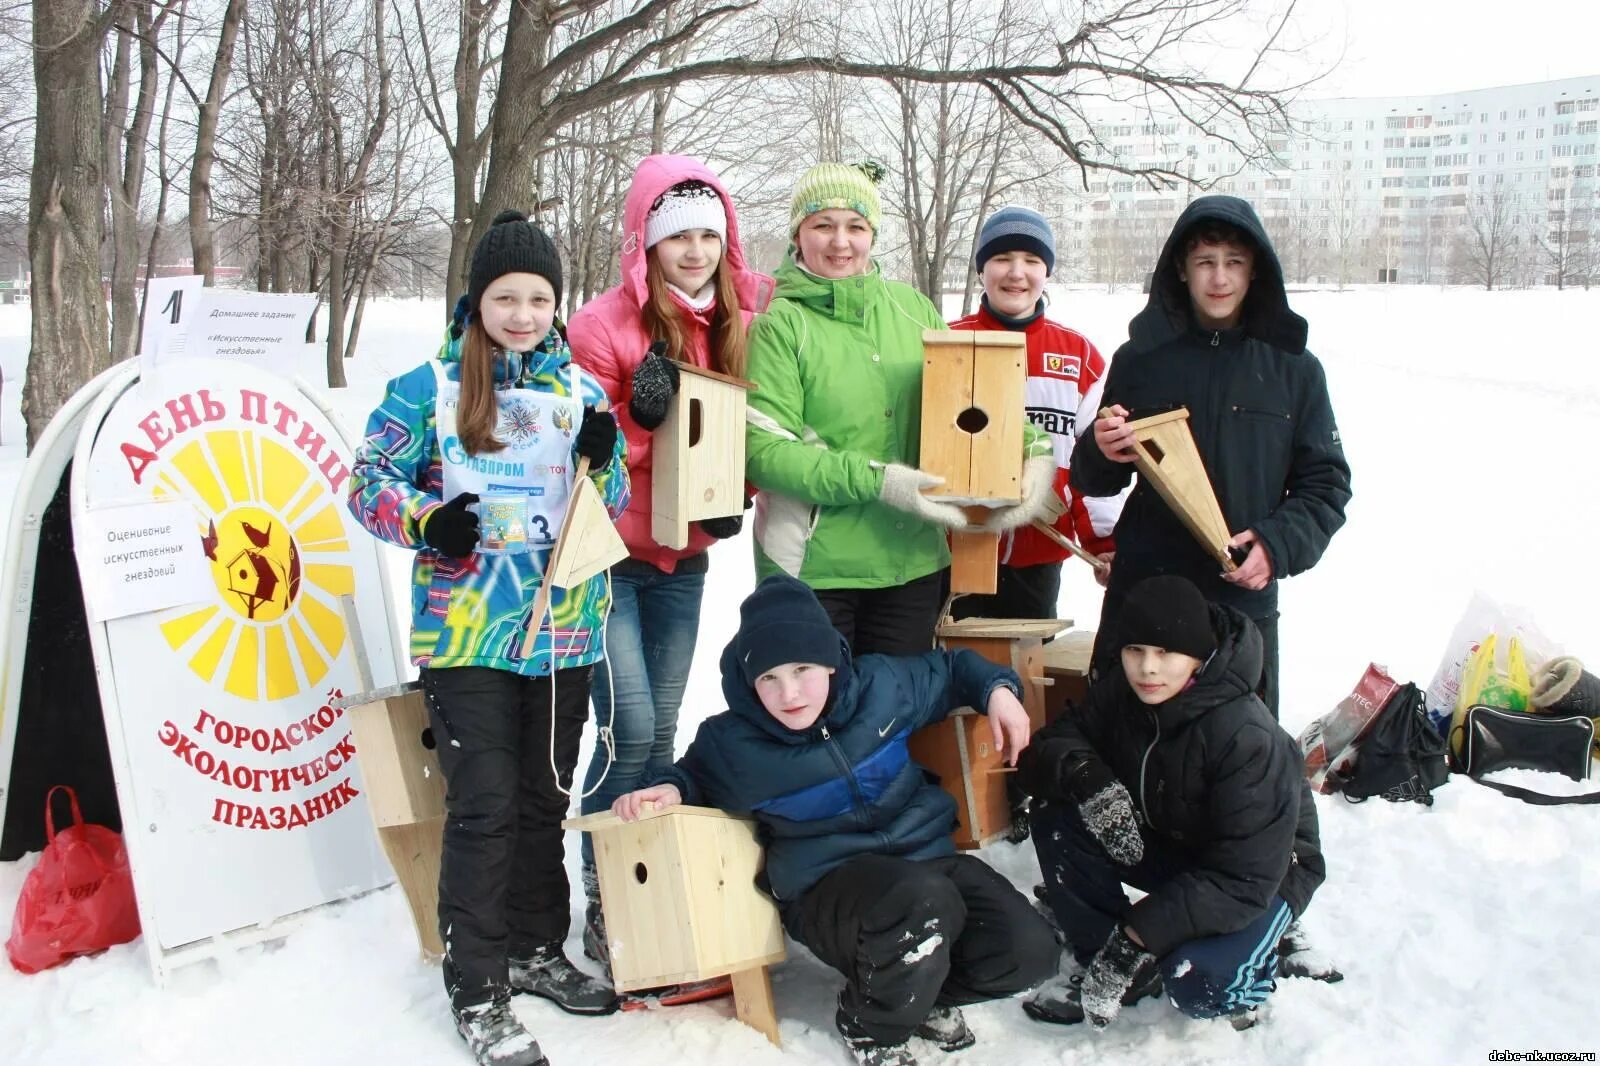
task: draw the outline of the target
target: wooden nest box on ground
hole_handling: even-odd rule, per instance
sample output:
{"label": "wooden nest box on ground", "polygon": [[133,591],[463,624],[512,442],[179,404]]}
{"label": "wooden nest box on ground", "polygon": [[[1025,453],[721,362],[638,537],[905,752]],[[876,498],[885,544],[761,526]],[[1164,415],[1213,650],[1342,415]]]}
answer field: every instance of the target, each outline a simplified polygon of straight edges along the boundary
{"label": "wooden nest box on ground", "polygon": [[679,550],[688,544],[690,522],[742,514],[744,504],[746,391],[755,388],[754,383],[679,362],[679,388],[664,420],[652,436],[652,536],[663,546]]}
{"label": "wooden nest box on ground", "polygon": [[[982,521],[990,508],[1020,503],[1027,358],[1025,337],[1019,332],[926,330],[923,335],[924,360],[919,468],[945,480],[927,496],[964,506],[973,522]],[[999,534],[958,532],[952,535],[952,592],[992,594],[996,591]]]}
{"label": "wooden nest box on ground", "polygon": [[731,976],[738,1019],[764,1033],[776,1045],[779,1037],[766,967],[785,958],[784,936],[776,906],[755,884],[764,859],[752,822],[712,808],[678,805],[643,813],[637,821],[625,822],[608,811],[565,820],[562,827],[591,832],[606,929],[613,984],[619,992]]}
{"label": "wooden nest box on ground", "polygon": [[344,702],[371,812],[381,843],[407,900],[423,955],[432,959],[445,953],[438,931],[438,889],[445,807],[445,782],[428,735],[429,722],[424,693],[414,682],[352,696]]}
{"label": "wooden nest box on ground", "polygon": [[[951,838],[958,849],[976,849],[1008,833],[1012,821],[1005,787],[1010,773],[1004,766],[1002,752],[994,747],[988,718],[974,709],[960,708],[943,720],[915,731],[910,738],[910,752],[916,761],[939,776],[941,785],[957,803],[958,824]],[[1066,619],[969,619],[941,622],[936,633],[945,648],[968,648],[991,662],[1014,669],[1023,683],[1022,701],[1034,732],[1043,726],[1045,718],[1045,673],[1042,642],[1072,624]]]}

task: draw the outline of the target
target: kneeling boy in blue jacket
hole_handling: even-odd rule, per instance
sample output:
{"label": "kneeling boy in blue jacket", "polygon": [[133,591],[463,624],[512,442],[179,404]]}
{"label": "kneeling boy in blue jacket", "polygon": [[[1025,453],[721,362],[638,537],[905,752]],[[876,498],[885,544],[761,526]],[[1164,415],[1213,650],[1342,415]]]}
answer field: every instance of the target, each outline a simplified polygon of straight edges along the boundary
{"label": "kneeling boy in blue jacket", "polygon": [[777,901],[788,933],[846,976],[835,1021],[858,1063],[874,1066],[915,1066],[909,1038],[919,1036],[950,1052],[974,1043],[958,1006],[1022,992],[1054,973],[1057,951],[1050,927],[1006,879],[976,857],[956,854],[949,836],[956,822],[955,803],[908,754],[909,735],[961,705],[987,712],[997,745],[1013,765],[1029,736],[1018,676],[968,651],[938,651],[910,657],[866,655],[856,662],[809,587],[789,576],[775,575],[764,580],[741,606],[741,628],[722,654],[721,669],[728,710],[705,720],[683,758],[658,777],[658,784],[620,796],[612,810],[631,821],[649,801],[659,807],[686,801],[754,815],[767,853],[763,887]]}

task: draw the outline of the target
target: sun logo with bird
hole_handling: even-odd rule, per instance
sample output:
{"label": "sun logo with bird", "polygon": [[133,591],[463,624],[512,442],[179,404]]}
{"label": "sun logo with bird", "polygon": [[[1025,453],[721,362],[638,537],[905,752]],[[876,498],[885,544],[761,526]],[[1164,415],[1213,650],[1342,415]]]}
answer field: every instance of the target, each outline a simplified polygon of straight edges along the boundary
{"label": "sun logo with bird", "polygon": [[157,498],[189,500],[197,511],[196,534],[207,560],[216,590],[214,601],[178,613],[161,624],[161,634],[194,673],[234,695],[251,700],[278,700],[319,686],[348,640],[338,597],[354,593],[354,571],[341,506],[324,475],[303,454],[260,432],[216,429],[190,441],[165,463],[153,490]]}

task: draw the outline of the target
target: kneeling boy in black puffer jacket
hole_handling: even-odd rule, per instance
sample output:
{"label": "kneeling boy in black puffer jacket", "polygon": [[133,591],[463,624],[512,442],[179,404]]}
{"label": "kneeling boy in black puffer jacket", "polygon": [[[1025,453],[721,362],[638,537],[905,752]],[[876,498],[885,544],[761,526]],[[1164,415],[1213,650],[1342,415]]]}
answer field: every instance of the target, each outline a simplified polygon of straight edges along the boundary
{"label": "kneeling boy in black puffer jacket", "polygon": [[[1188,579],[1166,574],[1146,579],[1129,591],[1114,634],[1122,665],[1095,682],[1086,701],[1039,732],[1019,762],[1019,778],[1036,800],[1033,837],[1045,883],[1045,897],[1082,971],[1046,984],[1023,1007],[1037,1020],[1069,1024],[1089,1019],[1097,1029],[1109,1023],[1122,1007],[1165,988],[1174,1005],[1192,1017],[1230,1016],[1242,1028],[1276,985],[1278,943],[1290,921],[1302,913],[1325,874],[1315,809],[1296,745],[1254,693],[1262,668],[1262,639],[1251,621],[1233,608],[1208,603]],[[1130,906],[1123,883],[1149,892]]]}
{"label": "kneeling boy in black puffer jacket", "polygon": [[683,758],[658,777],[658,784],[620,796],[612,808],[622,819],[636,819],[644,804],[698,803],[754,816],[767,853],[763,886],[779,904],[787,932],[847,977],[835,1021],[859,1064],[913,1066],[912,1035],[954,1051],[974,1042],[958,1006],[1022,992],[1053,973],[1058,954],[1048,925],[1006,879],[976,857],[955,854],[950,835],[956,819],[954,802],[910,756],[906,742],[913,731],[967,705],[988,714],[996,743],[1012,765],[1029,739],[1017,675],[966,650],[905,657],[866,655],[855,661],[809,587],[783,574],[765,579],[741,606],[741,627],[722,655],[723,692],[730,709],[705,720]]}

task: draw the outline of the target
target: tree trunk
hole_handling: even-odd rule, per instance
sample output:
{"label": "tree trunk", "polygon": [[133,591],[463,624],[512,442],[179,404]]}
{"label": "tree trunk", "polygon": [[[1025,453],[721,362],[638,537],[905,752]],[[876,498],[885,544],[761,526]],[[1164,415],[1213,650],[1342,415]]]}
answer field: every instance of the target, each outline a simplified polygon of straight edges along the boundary
{"label": "tree trunk", "polygon": [[102,97],[99,54],[108,25],[94,0],[33,0],[36,121],[29,207],[29,254],[33,280],[31,307],[31,351],[22,407],[30,450],[55,414],[82,384],[111,365],[106,312],[98,255],[104,234],[103,143],[101,137]]}
{"label": "tree trunk", "polygon": [[191,173],[189,195],[189,219],[194,273],[203,275],[207,286],[214,283],[215,269],[214,241],[210,225],[211,201],[210,177],[215,158],[215,140],[220,109],[231,70],[233,54],[240,23],[246,7],[246,0],[228,0],[224,14],[207,97],[200,110],[197,126],[194,161]]}
{"label": "tree trunk", "polygon": [[[152,23],[151,0],[128,4],[135,24],[117,26],[118,42],[113,93],[106,110],[105,142],[113,253],[111,286],[112,308],[111,356],[114,362],[131,357],[136,350],[139,322],[137,272],[139,257],[139,210],[144,184],[147,149],[159,86],[156,39],[165,20],[165,12]],[[131,46],[136,36],[139,44],[139,83],[131,123],[124,128],[130,88]]]}
{"label": "tree trunk", "polygon": [[[476,246],[497,213],[510,207],[528,211],[536,198],[534,175],[539,150],[549,135],[537,80],[545,68],[552,32],[548,0],[521,0],[510,7],[497,97],[493,109],[489,160],[481,198],[472,224],[468,247]],[[456,291],[466,291],[465,272],[455,278]]]}

